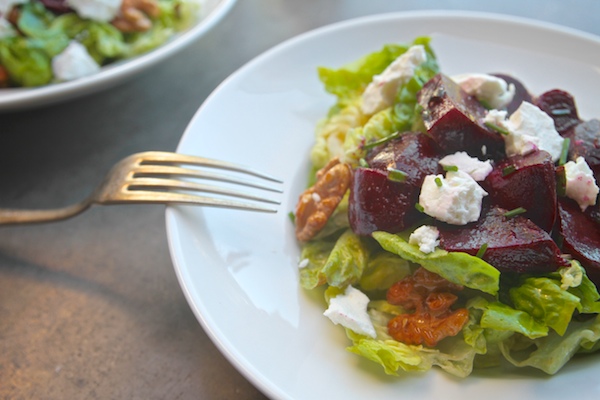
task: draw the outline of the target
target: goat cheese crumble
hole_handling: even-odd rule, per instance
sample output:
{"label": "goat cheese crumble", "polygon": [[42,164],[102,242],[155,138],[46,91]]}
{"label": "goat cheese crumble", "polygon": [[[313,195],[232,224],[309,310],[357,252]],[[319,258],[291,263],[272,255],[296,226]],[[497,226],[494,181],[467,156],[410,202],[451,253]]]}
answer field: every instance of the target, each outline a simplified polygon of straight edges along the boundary
{"label": "goat cheese crumble", "polygon": [[506,134],[502,135],[505,141],[506,153],[507,157],[518,155],[525,155],[538,149],[547,151],[551,156],[555,163],[560,157],[564,140],[556,130],[553,119],[538,107],[528,102],[524,101],[514,113],[507,119],[507,112],[494,109],[489,111],[484,118],[484,123],[488,123],[506,130]]}
{"label": "goat cheese crumble", "polygon": [[428,254],[434,251],[439,244],[439,231],[436,227],[427,225],[423,225],[414,230],[409,237],[409,244],[417,245],[420,251],[424,253]]}
{"label": "goat cheese crumble", "polygon": [[411,79],[414,74],[415,69],[425,61],[427,57],[424,47],[421,45],[416,45],[411,47],[394,61],[380,74],[373,77],[372,81],[367,87],[363,93],[362,98],[362,111],[366,114],[371,115],[388,107],[393,103],[399,86],[404,84]]}
{"label": "goat cheese crumble", "polygon": [[503,79],[489,74],[473,73],[468,74],[462,74],[450,77],[455,82],[467,93],[477,98],[480,102],[493,109],[500,109],[504,108],[513,100],[515,93],[515,88],[513,84],[509,84]]}
{"label": "goat cheese crumble", "polygon": [[564,167],[566,179],[566,196],[576,201],[583,212],[589,206],[595,205],[599,190],[593,172],[583,157],[579,157],[574,161],[570,161],[564,164]]}
{"label": "goat cheese crumble", "polygon": [[343,294],[340,294],[330,300],[328,309],[322,314],[327,317],[335,324],[339,324],[355,332],[372,338],[376,338],[376,332],[367,311],[367,306],[369,302],[369,298],[361,291],[349,285],[346,288]]}
{"label": "goat cheese crumble", "polygon": [[464,225],[468,223],[477,221],[481,212],[482,198],[488,194],[468,173],[460,170],[447,172],[445,178],[441,175],[430,175],[426,176],[422,185],[418,203],[423,207],[423,211],[428,215],[444,222],[455,225]]}
{"label": "goat cheese crumble", "polygon": [[458,169],[467,173],[476,181],[483,181],[493,169],[493,167],[490,160],[482,161],[474,157],[469,156],[466,152],[459,152],[443,157],[439,162],[442,166],[447,167],[454,166],[458,168]]}
{"label": "goat cheese crumble", "polygon": [[122,0],[66,0],[67,4],[73,9],[74,9],[79,16],[102,22],[108,22],[114,19],[120,10]]}
{"label": "goat cheese crumble", "polygon": [[63,81],[68,81],[91,75],[99,71],[100,67],[90,55],[85,47],[77,41],[71,41],[69,45],[59,54],[52,59],[52,68],[56,79]]}

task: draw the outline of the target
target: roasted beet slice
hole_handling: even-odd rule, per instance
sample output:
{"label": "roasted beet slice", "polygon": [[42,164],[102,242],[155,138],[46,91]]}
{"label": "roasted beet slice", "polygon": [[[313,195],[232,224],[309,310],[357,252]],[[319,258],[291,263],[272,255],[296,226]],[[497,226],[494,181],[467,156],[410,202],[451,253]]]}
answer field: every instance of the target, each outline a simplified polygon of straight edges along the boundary
{"label": "roasted beet slice", "polygon": [[48,9],[52,11],[57,14],[61,14],[73,11],[68,4],[66,0],[40,0],[43,5]]}
{"label": "roasted beet slice", "polygon": [[417,100],[422,109],[421,116],[429,134],[439,146],[447,152],[465,151],[472,156],[477,157],[488,156],[494,158],[504,156],[504,142],[500,134],[487,128],[482,121],[487,111],[474,97],[469,95],[448,77],[442,74],[438,74],[424,85],[417,95]]}
{"label": "roasted beet slice", "polygon": [[[430,138],[421,133],[405,133],[398,138],[372,150],[365,158],[370,168],[359,168],[355,170],[350,190],[349,207],[349,216],[350,224],[354,232],[361,235],[367,235],[376,230],[381,230],[394,233],[405,229],[424,216],[415,209],[423,179],[427,175],[440,172],[439,160],[442,156],[438,147]],[[390,180],[388,168],[403,172],[403,182]]]}
{"label": "roasted beet slice", "polygon": [[420,187],[426,175],[442,172],[438,162],[443,156],[442,151],[431,138],[422,133],[414,132],[408,132],[403,134],[398,138],[370,151],[365,158],[370,168],[387,171],[389,167],[402,171],[406,174],[406,182]]}
{"label": "roasted beet slice", "polygon": [[530,219],[541,228],[547,232],[551,231],[554,225],[556,217],[556,199],[557,193],[555,168],[550,154],[545,151],[539,150],[524,156],[514,156],[506,159],[497,164],[482,184],[489,195],[488,200],[501,207],[510,210],[521,207],[527,210],[524,216]]}
{"label": "roasted beet slice", "polygon": [[351,228],[357,235],[367,235],[379,230],[395,233],[402,231],[419,220],[423,216],[415,208],[419,193],[419,187],[409,183],[395,182],[388,179],[388,173],[381,170],[360,167],[354,171],[350,192],[348,216]]}
{"label": "roasted beet slice", "polygon": [[574,128],[570,130],[566,137],[570,138],[569,159],[576,160],[579,156],[583,157],[594,172],[597,182],[600,177],[600,121],[596,119],[592,119],[581,123]]}
{"label": "roasted beet slice", "polygon": [[439,227],[440,235],[440,247],[448,251],[458,251],[476,255],[483,245],[487,246],[482,258],[502,272],[533,273],[550,272],[568,264],[567,260],[563,258],[559,249],[548,233],[544,231],[528,219],[519,215],[509,218],[504,215],[508,210],[497,207],[492,207],[484,213],[477,223],[461,227],[452,227],[445,225]]}
{"label": "roasted beet slice", "polygon": [[574,98],[571,94],[565,91],[557,89],[555,89],[543,93],[535,99],[535,105],[548,114],[554,121],[556,129],[562,136],[581,122],[577,110]]}
{"label": "roasted beet slice", "polygon": [[600,287],[600,226],[588,212],[582,212],[579,206],[575,201],[565,198],[560,198],[558,202],[558,211],[560,231],[563,251],[570,254],[582,264],[586,270],[588,276],[596,285]]}
{"label": "roasted beet slice", "polygon": [[510,84],[514,85],[515,89],[515,94],[512,101],[507,105],[506,109],[509,115],[515,112],[523,101],[532,103],[533,102],[531,94],[521,81],[509,75],[503,74],[493,74],[491,75],[504,79],[510,86]]}

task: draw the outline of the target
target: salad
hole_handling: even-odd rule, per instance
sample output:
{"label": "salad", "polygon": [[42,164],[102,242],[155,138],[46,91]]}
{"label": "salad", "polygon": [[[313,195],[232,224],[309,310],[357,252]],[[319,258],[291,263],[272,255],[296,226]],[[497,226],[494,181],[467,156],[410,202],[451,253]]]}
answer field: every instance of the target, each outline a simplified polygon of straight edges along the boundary
{"label": "salad", "polygon": [[144,53],[164,43],[176,33],[191,26],[197,19],[201,0],[0,0],[0,88],[19,87],[35,87],[63,81],[73,80],[96,73],[103,66]]}
{"label": "salad", "polygon": [[319,78],[337,101],[318,125],[310,158],[312,166],[307,189],[301,194],[292,217],[301,250],[299,265],[300,284],[307,290],[324,290],[326,318],[344,327],[350,342],[348,350],[381,365],[386,374],[396,375],[406,371],[426,371],[436,366],[454,376],[467,377],[475,368],[510,366],[536,369],[554,375],[573,357],[595,352],[600,346],[600,204],[597,200],[600,165],[600,120],[581,120],[573,96],[560,88],[533,95],[517,77],[476,71],[450,77],[443,73],[427,36],[406,44],[390,44],[341,68],[318,68]]}

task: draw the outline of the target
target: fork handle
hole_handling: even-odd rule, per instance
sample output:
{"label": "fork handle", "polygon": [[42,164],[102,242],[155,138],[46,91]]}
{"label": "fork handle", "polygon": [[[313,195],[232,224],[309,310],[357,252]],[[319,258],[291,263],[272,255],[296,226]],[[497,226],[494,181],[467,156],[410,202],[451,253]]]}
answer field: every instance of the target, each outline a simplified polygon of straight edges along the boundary
{"label": "fork handle", "polygon": [[79,214],[89,208],[92,203],[88,201],[83,202],[61,208],[42,210],[7,209],[0,209],[0,225],[26,224],[31,223],[39,223],[63,220]]}

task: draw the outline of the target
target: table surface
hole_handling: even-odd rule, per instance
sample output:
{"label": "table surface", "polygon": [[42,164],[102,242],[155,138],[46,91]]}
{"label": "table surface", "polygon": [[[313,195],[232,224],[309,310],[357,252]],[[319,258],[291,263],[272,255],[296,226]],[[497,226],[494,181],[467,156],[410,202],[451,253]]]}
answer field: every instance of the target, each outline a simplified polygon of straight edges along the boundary
{"label": "table surface", "polygon": [[[177,282],[167,246],[163,205],[129,205],[94,208],[73,219],[49,224],[0,228],[0,398],[5,399],[249,399],[266,398],[219,353],[194,317]],[[223,79],[265,50],[293,36],[327,24],[356,17],[384,12],[429,9],[473,10],[509,14],[555,23],[600,35],[600,3],[596,0],[495,1],[465,0],[430,1],[350,0],[239,0],[228,15],[206,35],[176,55],[118,86],[77,100],[37,109],[0,114],[0,207],[49,207],[65,205],[85,197],[115,162],[131,153],[148,150],[175,150],[184,129],[199,106]]]}

